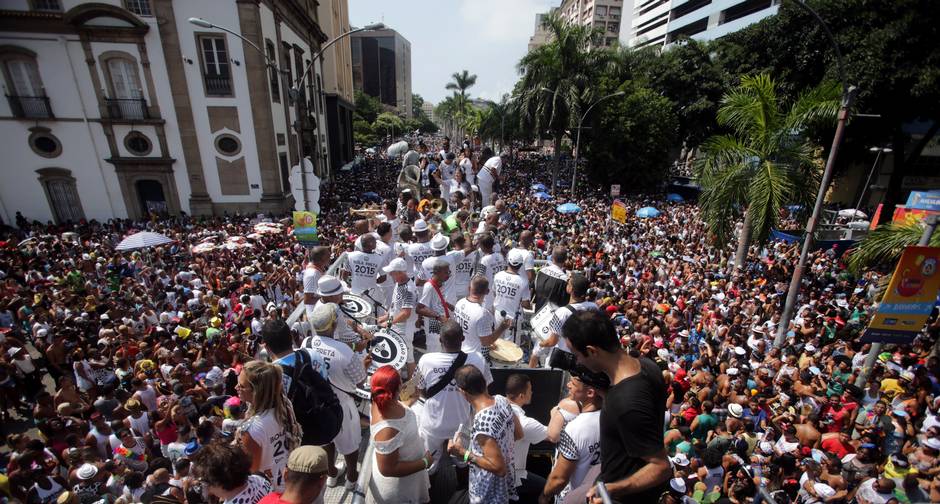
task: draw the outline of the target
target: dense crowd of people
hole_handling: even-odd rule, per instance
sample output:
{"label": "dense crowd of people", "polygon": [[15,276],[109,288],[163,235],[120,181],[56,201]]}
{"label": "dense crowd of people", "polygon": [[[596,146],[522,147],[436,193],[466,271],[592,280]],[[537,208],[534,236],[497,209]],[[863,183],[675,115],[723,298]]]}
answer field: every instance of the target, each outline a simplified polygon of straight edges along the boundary
{"label": "dense crowd of people", "polygon": [[[302,247],[279,216],[161,217],[54,225],[20,219],[0,236],[0,406],[7,444],[0,488],[6,498],[29,503],[302,503],[322,501],[327,488],[337,486],[370,502],[602,502],[594,481],[601,481],[615,502],[714,503],[718,502],[883,503],[940,502],[940,365],[935,348],[940,332],[936,309],[926,329],[909,345],[885,345],[864,385],[857,381],[870,346],[858,340],[875,307],[883,272],[849,275],[836,249],[817,250],[809,258],[799,307],[781,346],[772,344],[799,246],[778,241],[751,247],[743,270],[735,270],[731,247],[713,247],[695,204],[667,202],[661,195],[626,196],[627,223],[611,223],[607,191],[582,178],[576,199],[557,187],[557,197],[533,195],[551,184],[549,162],[535,154],[497,155],[490,150],[435,137],[412,141],[399,160],[370,155],[321,190],[318,247]],[[538,390],[523,368],[564,367],[566,388],[544,424],[532,415],[533,396],[556,397],[560,391]],[[376,333],[394,334],[407,355],[398,367],[372,363]],[[173,243],[129,252],[115,250],[120,239],[141,230],[164,233]],[[346,293],[374,301],[375,320],[358,318],[342,305]],[[506,346],[520,350],[515,372],[496,384],[493,373]],[[547,471],[528,463],[528,453],[549,446],[555,454]],[[550,314],[543,335],[531,336],[526,320],[545,309]],[[634,217],[646,205],[660,209],[658,218]],[[399,171],[412,166],[417,179],[403,184]],[[575,203],[579,210],[560,214],[559,203]],[[359,390],[369,390],[371,402],[356,398]]]}

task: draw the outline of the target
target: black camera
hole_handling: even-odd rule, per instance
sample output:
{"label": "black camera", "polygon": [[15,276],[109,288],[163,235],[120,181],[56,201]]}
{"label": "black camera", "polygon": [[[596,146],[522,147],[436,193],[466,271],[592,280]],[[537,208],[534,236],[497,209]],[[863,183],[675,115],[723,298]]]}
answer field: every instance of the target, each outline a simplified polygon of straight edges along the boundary
{"label": "black camera", "polygon": [[605,390],[609,388],[610,384],[609,378],[606,374],[593,372],[584,366],[578,363],[574,354],[560,349],[556,347],[552,351],[549,357],[548,362],[549,367],[566,371],[586,384],[597,389]]}

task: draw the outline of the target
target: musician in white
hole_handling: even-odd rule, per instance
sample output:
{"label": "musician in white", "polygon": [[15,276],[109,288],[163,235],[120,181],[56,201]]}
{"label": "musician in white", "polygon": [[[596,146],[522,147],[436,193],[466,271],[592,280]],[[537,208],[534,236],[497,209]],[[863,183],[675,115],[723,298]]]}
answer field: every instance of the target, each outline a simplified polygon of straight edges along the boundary
{"label": "musician in white", "polygon": [[[433,251],[430,245],[430,233],[428,223],[424,220],[419,218],[412,227],[415,238],[415,242],[408,245],[407,248],[408,253],[413,260],[413,264],[415,268],[420,267],[425,259],[433,255]],[[418,278],[417,285],[423,284],[423,280]]]}
{"label": "musician in white", "polygon": [[491,204],[493,199],[493,191],[495,182],[499,179],[502,166],[502,159],[498,156],[493,156],[486,161],[477,174],[477,184],[480,190],[482,203],[483,207]]}
{"label": "musician in white", "polygon": [[460,299],[466,297],[469,291],[469,286],[475,264],[479,259],[480,255],[478,250],[474,249],[467,250],[469,241],[463,234],[455,233],[452,238],[453,250],[446,254],[454,259],[454,269],[451,277],[452,287],[451,292],[447,292],[447,298],[453,305]]}
{"label": "musician in white", "polygon": [[519,275],[524,263],[524,255],[516,249],[512,249],[508,255],[506,269],[495,274],[492,289],[494,300],[494,312],[496,324],[500,324],[505,319],[510,319],[511,330],[503,337],[521,346],[521,337],[517,337],[518,325],[522,308],[531,308],[528,280]]}
{"label": "musician in white", "polygon": [[387,263],[388,248],[386,248],[386,255],[377,252],[377,239],[371,232],[360,236],[361,250],[355,250],[347,254],[348,266],[348,272],[350,279],[350,289],[353,294],[359,295],[368,292],[369,296],[380,298],[378,284],[385,281],[385,275],[381,270]]}
{"label": "musician in white", "polygon": [[[456,264],[458,257],[455,255],[449,255],[447,252],[450,242],[450,238],[442,234],[438,233],[433,238],[430,243],[432,251],[432,255],[424,260],[419,271],[419,278],[426,283],[431,277],[433,268],[438,259],[445,261],[450,265],[451,275],[456,269]],[[445,299],[447,299],[447,292],[453,290],[454,280],[449,277],[443,287],[445,295]],[[454,299],[448,299],[451,310],[455,301]]]}
{"label": "musician in white", "polygon": [[457,302],[454,311],[454,319],[459,323],[464,334],[464,340],[461,348],[463,352],[473,352],[480,353],[486,360],[489,352],[489,346],[502,336],[510,324],[510,319],[505,319],[499,326],[495,325],[493,314],[484,307],[484,300],[489,292],[489,283],[485,277],[477,276],[471,280],[469,296]]}
{"label": "musician in white", "polygon": [[590,310],[599,311],[599,307],[592,301],[585,300],[589,286],[589,282],[586,277],[580,274],[574,274],[568,279],[567,292],[570,297],[570,303],[554,310],[550,325],[549,338],[539,343],[541,350],[540,355],[548,356],[551,348],[556,346],[560,349],[569,352],[571,351],[565,339],[561,337],[562,327],[569,317],[577,311],[583,311]]}
{"label": "musician in white", "polygon": [[318,291],[319,299],[316,306],[331,304],[336,316],[337,322],[333,338],[352,347],[357,352],[365,349],[371,336],[370,332],[344,311],[341,305],[345,288],[339,279],[330,275],[325,275],[318,281]]}
{"label": "musician in white", "polygon": [[535,236],[531,230],[525,230],[520,233],[519,238],[518,245],[509,251],[519,251],[523,256],[523,267],[519,274],[527,279],[527,282],[531,284],[534,280],[535,269],[534,256],[531,250]]}
{"label": "musician in white", "polygon": [[[489,285],[493,285],[494,278],[496,273],[505,269],[506,263],[504,256],[496,249],[495,237],[488,233],[480,237],[479,242],[479,248],[482,256],[478,264],[474,275],[480,275],[484,277],[488,280]],[[491,289],[485,300],[485,305],[488,309],[492,309],[493,305],[493,293]]]}
{"label": "musician in white", "polygon": [[426,337],[427,352],[435,352],[441,349],[439,338],[441,324],[449,318],[452,308],[447,304],[444,292],[444,286],[450,276],[451,264],[442,257],[431,257],[424,262],[433,261],[431,278],[423,285],[421,295],[416,307],[417,313],[423,317]]}
{"label": "musician in white", "polygon": [[336,452],[344,457],[346,465],[346,489],[351,490],[355,489],[358,478],[358,452],[361,441],[361,430],[358,411],[353,398],[355,391],[367,378],[367,363],[347,345],[333,338],[339,321],[336,315],[338,307],[333,303],[317,304],[310,321],[316,334],[305,339],[301,344],[302,348],[314,351],[321,356],[325,364],[330,382],[343,410],[343,420],[341,429],[331,444],[325,447],[329,458],[329,467],[332,467]]}
{"label": "musician in white", "polygon": [[317,290],[319,280],[325,272],[329,264],[331,253],[329,248],[324,246],[315,246],[308,254],[308,261],[303,274],[304,304],[308,316],[312,311],[318,299]]}
{"label": "musician in white", "polygon": [[417,315],[415,309],[417,301],[416,288],[410,277],[410,269],[403,258],[395,258],[382,270],[390,275],[395,284],[391,302],[388,313],[379,317],[377,320],[380,325],[389,325],[405,342],[407,346],[407,376],[410,378],[414,372],[415,366],[413,340]]}
{"label": "musician in white", "polygon": [[[431,452],[433,461],[428,472],[434,474],[438,468],[441,457],[446,451],[446,444],[454,435],[460,424],[470,425],[470,406],[456,386],[452,378],[448,383],[435,387],[452,366],[458,367],[455,362],[460,356],[464,334],[460,326],[453,320],[447,320],[442,325],[440,338],[442,350],[424,354],[418,362],[416,379],[419,392],[422,398],[423,407],[418,407],[421,436],[425,441],[427,450]],[[481,370],[487,383],[492,383],[493,378],[483,358],[477,353],[468,353],[463,359],[462,365],[472,365]]]}
{"label": "musician in white", "polygon": [[397,239],[399,227],[401,222],[396,213],[397,212],[398,204],[395,200],[386,200],[382,206],[382,213],[377,216],[377,219],[381,222],[386,222],[391,226],[392,234],[392,240],[388,244],[392,243]]}
{"label": "musician in white", "polygon": [[[549,504],[565,498],[568,493],[582,485],[592,468],[600,466],[600,411],[603,405],[602,397],[598,389],[585,383],[578,377],[572,376],[567,385],[571,398],[575,400],[582,406],[580,414],[565,426],[559,438],[555,462],[539,500],[539,504]],[[584,495],[574,496],[583,502]],[[586,494],[587,488],[583,488]]]}

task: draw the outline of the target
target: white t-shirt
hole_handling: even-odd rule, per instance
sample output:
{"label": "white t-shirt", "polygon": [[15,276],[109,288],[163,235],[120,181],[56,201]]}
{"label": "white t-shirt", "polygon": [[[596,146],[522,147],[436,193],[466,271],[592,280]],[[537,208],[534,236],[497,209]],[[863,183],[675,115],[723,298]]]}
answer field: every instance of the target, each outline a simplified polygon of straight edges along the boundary
{"label": "white t-shirt", "polygon": [[[418,302],[438,315],[444,315],[445,311],[441,298],[431,281],[427,281],[422,287],[422,293]],[[424,328],[427,334],[431,334],[440,335],[440,322],[426,317],[424,317]],[[441,290],[441,295],[444,294],[442,287]]]}
{"label": "white t-shirt", "polygon": [[[434,396],[425,400],[425,406],[422,411],[420,425],[422,434],[429,438],[446,439],[452,438],[459,424],[463,424],[469,426],[471,409],[469,403],[462,397],[454,380]],[[417,364],[417,385],[419,389],[426,390],[435,385],[446,372],[456,358],[458,354],[454,353],[433,352],[422,355]],[[469,353],[466,360],[465,365],[472,365],[481,370],[487,383],[491,383],[493,378],[481,355],[477,353]]]}
{"label": "white t-shirt", "polygon": [[[408,254],[411,256],[414,265],[421,266],[425,259],[433,255],[433,252],[429,243],[425,242],[423,243],[412,243],[407,245]],[[416,277],[421,272],[415,272]]]}
{"label": "white t-shirt", "polygon": [[550,322],[550,331],[559,335],[557,347],[562,350],[570,352],[566,339],[560,337],[562,333],[562,326],[573,313],[568,307],[572,308],[576,311],[582,311],[591,310],[598,311],[599,307],[594,302],[588,301],[573,303],[566,306],[555,309]]}
{"label": "white t-shirt", "polygon": [[454,179],[457,168],[456,163],[452,161],[449,164],[445,159],[439,166],[441,173],[442,180],[447,181]]}
{"label": "white t-shirt", "polygon": [[283,491],[284,486],[283,475],[283,470],[287,463],[290,450],[288,433],[275,417],[275,412],[273,408],[247,419],[240,428],[243,432],[247,432],[251,437],[261,448],[261,459],[258,472],[269,472],[273,477],[272,485],[276,491]]}
{"label": "white t-shirt", "polygon": [[451,279],[454,284],[454,302],[459,299],[466,296],[468,292],[469,285],[472,275],[474,264],[478,257],[479,251],[474,251],[468,255],[463,251],[453,251],[448,253],[448,255],[455,258],[455,268],[452,272]]}
{"label": "white t-shirt", "polygon": [[301,346],[306,349],[311,349],[322,357],[328,373],[330,383],[339,390],[348,393],[354,393],[356,387],[366,379],[367,375],[363,363],[348,345],[329,337],[312,336],[305,339]]}
{"label": "white t-shirt", "polygon": [[529,449],[531,445],[539,443],[546,439],[547,435],[547,427],[536,420],[527,416],[522,407],[511,403],[511,406],[522,427],[523,433],[523,437],[515,442],[514,452],[515,470],[515,484],[517,487],[521,484],[521,480],[527,476],[526,465],[526,461]]}
{"label": "white t-shirt", "polygon": [[398,232],[400,225],[400,221],[397,217],[393,219],[389,220],[384,214],[380,214],[377,219],[381,222],[387,222],[390,224],[393,238],[394,240],[398,240]]}
{"label": "white t-shirt", "polygon": [[305,294],[316,294],[318,282],[323,273],[311,265],[308,265],[305,269],[303,275],[303,286]]}
{"label": "white t-shirt", "polygon": [[534,258],[534,254],[526,248],[516,247],[511,250],[516,250],[520,251],[523,255],[523,266],[519,272],[520,276],[526,277],[526,281],[528,281],[528,277],[526,272],[533,271],[535,267]]}
{"label": "white t-shirt", "polygon": [[383,274],[380,268],[383,267],[383,257],[376,253],[368,253],[360,251],[354,251],[347,254],[348,262],[348,268],[350,272],[350,289],[353,294],[362,294],[364,291],[377,288],[377,277]]}
{"label": "white t-shirt", "polygon": [[494,296],[494,313],[499,314],[505,310],[507,317],[515,319],[519,317],[518,312],[521,306],[521,302],[530,298],[528,281],[517,274],[506,271],[500,271],[494,275],[493,283],[490,289]]}
{"label": "white t-shirt", "polygon": [[600,410],[580,414],[565,426],[560,436],[557,449],[558,455],[576,463],[575,471],[571,476],[568,484],[562,492],[561,496],[574,488],[580,486],[591,467],[600,463]]}
{"label": "white t-shirt", "polygon": [[[333,335],[333,338],[343,343],[349,344],[356,343],[362,338],[350,327],[349,322],[350,318],[337,304],[334,309],[335,319],[335,327]],[[323,303],[322,299],[319,299],[315,307]]]}
{"label": "white t-shirt", "polygon": [[403,284],[397,284],[394,286],[391,303],[389,311],[392,318],[396,317],[401,310],[408,308],[412,309],[411,316],[407,318],[405,322],[393,325],[393,329],[405,338],[412,337],[414,333],[417,316],[415,309],[417,300],[416,288],[414,282],[410,280]]}
{"label": "white t-shirt", "polygon": [[494,329],[494,318],[492,313],[487,310],[480,304],[473,302],[466,298],[457,302],[454,311],[454,318],[460,325],[463,331],[464,339],[461,350],[468,353],[473,352],[481,352],[483,346],[479,338],[491,335]]}
{"label": "white t-shirt", "polygon": [[472,185],[476,183],[475,176],[472,166],[472,162],[469,158],[464,158],[459,165],[463,171],[464,175],[464,181],[469,184]]}

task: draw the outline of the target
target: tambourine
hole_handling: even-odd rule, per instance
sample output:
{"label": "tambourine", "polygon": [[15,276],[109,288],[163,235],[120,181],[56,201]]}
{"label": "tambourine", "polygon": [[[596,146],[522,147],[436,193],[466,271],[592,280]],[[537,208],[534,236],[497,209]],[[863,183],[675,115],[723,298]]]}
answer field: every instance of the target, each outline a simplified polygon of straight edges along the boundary
{"label": "tambourine", "polygon": [[503,339],[498,339],[490,346],[489,355],[492,359],[507,363],[515,363],[520,361],[523,356],[523,351],[521,347],[510,341]]}

